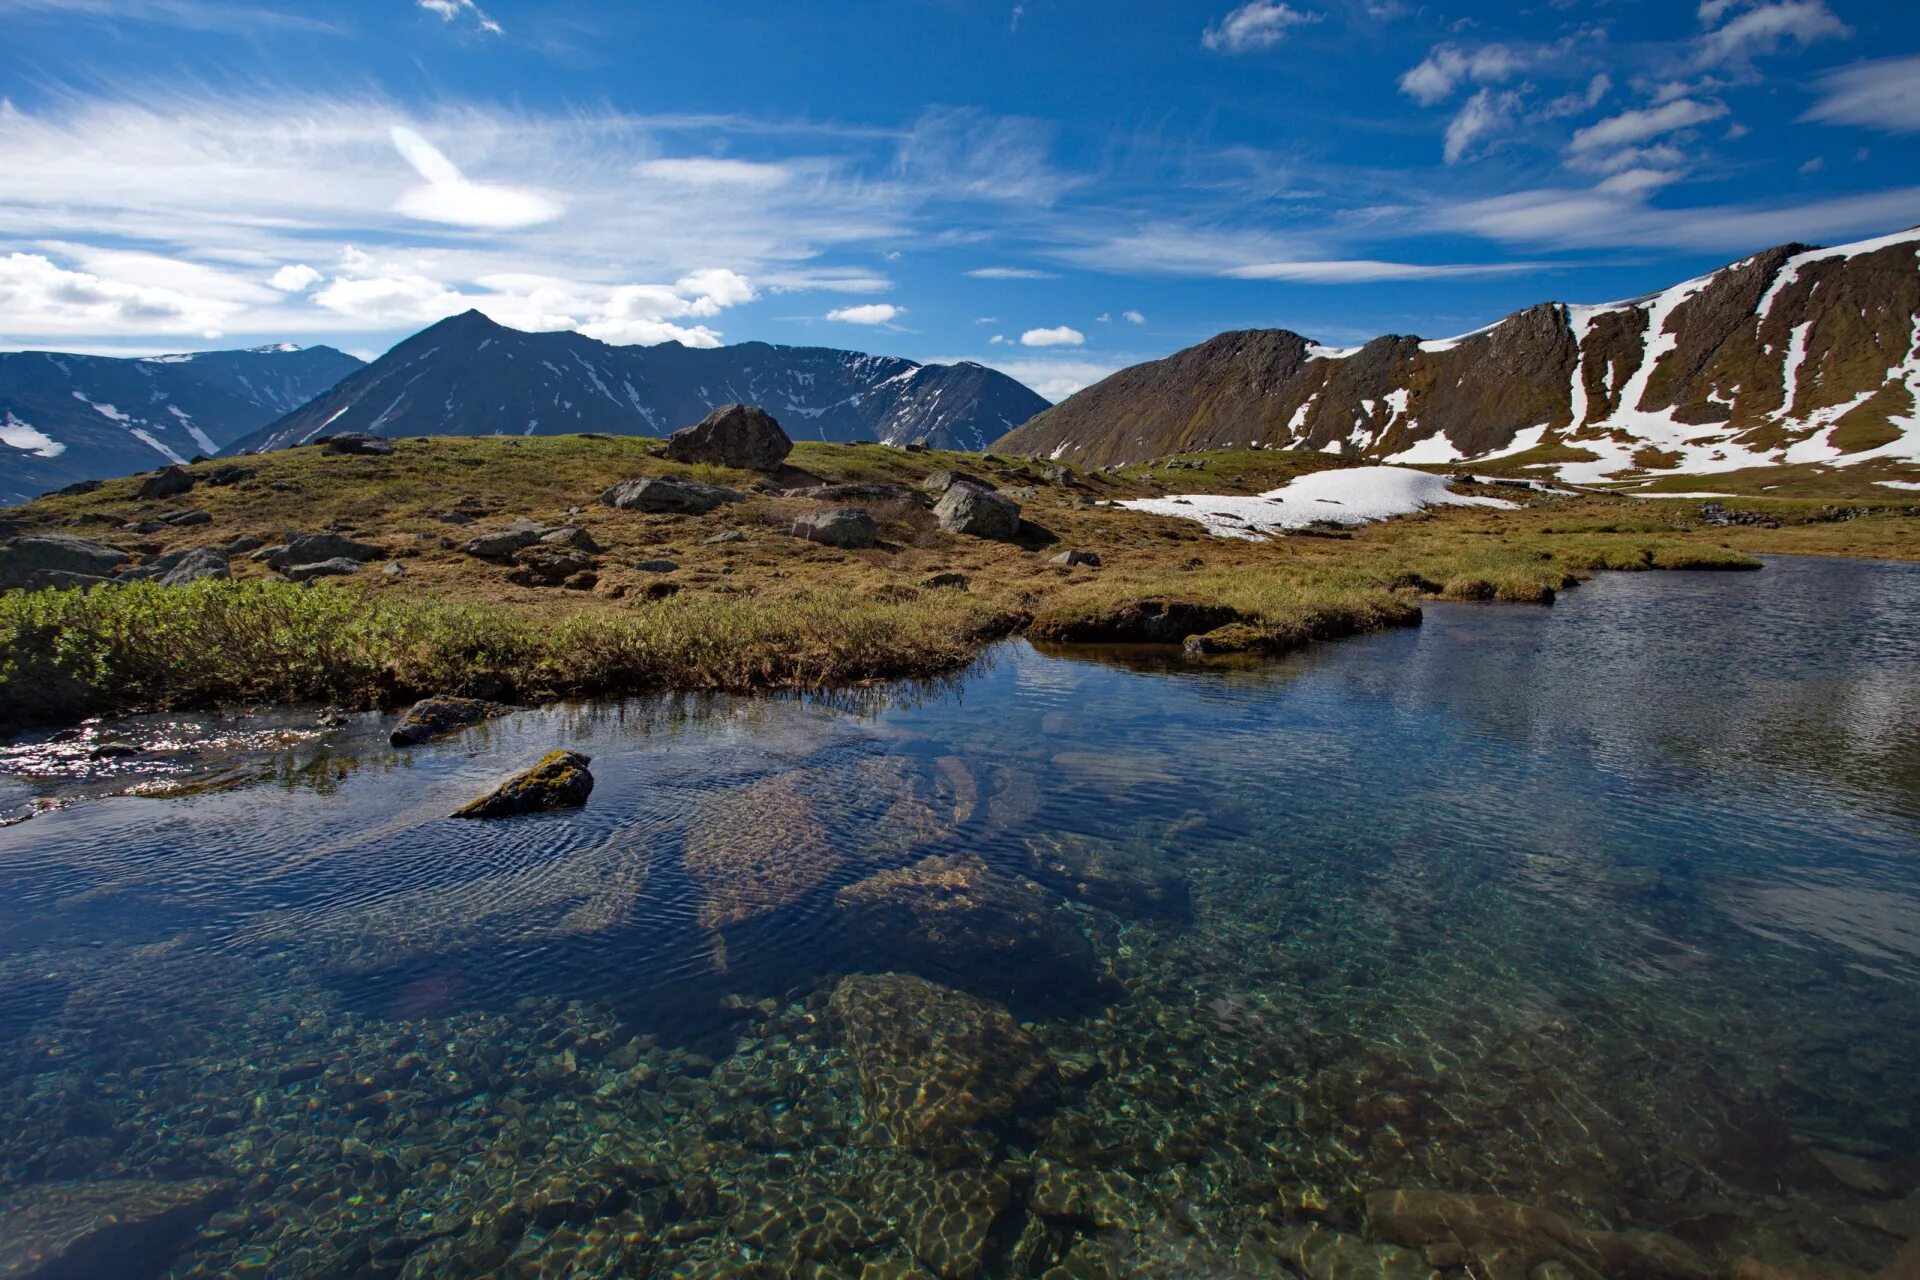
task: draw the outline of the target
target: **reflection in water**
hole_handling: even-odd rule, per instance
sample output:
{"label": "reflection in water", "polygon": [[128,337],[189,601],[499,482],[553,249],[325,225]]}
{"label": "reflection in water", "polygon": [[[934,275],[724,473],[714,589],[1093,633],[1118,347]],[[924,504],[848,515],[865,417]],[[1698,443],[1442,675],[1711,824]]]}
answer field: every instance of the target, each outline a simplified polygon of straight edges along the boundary
{"label": "reflection in water", "polygon": [[[1433,606],[1424,626],[1255,664],[1005,646],[960,681],[807,700],[684,697],[532,710],[408,752],[386,748],[381,719],[159,717],[0,751],[7,806],[73,802],[0,831],[0,1262],[47,1250],[74,1274],[107,1276],[1256,1275],[1671,1279],[1837,1280],[1882,1268],[1920,1227],[1920,858],[1920,573],[1908,566],[1780,561],[1760,575],[1616,575],[1551,608]],[[591,754],[598,783],[586,810],[489,823],[449,821],[458,805],[556,745]]]}

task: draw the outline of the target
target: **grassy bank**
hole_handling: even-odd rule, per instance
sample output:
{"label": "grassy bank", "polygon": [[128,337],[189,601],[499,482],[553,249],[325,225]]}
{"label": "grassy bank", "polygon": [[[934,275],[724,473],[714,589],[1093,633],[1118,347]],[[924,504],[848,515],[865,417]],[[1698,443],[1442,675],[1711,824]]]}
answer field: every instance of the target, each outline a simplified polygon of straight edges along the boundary
{"label": "grassy bank", "polygon": [[[140,500],[135,479],[0,512],[7,533],[61,531],[104,540],[142,559],[246,536],[277,544],[296,531],[332,530],[375,543],[403,570],[297,588],[243,556],[233,559],[234,580],[166,590],[149,584],[0,596],[0,729],[145,708],[295,701],[387,706],[430,692],[478,692],[521,699],[686,688],[814,687],[947,671],[965,662],[984,640],[1030,620],[1036,637],[1074,633],[1137,598],[1227,608],[1273,650],[1416,620],[1423,598],[1541,602],[1598,569],[1750,567],[1764,551],[1920,557],[1920,518],[1909,499],[1838,509],[1817,500],[1745,499],[1757,522],[1728,528],[1704,523],[1701,503],[1481,490],[1519,503],[1514,509],[1445,508],[1347,532],[1252,541],[1212,538],[1196,523],[1116,508],[1108,501],[1156,494],[1257,492],[1338,460],[1260,450],[1187,456],[1180,464],[1046,478],[1042,462],[864,446],[801,445],[775,477],[668,463],[643,439],[405,439],[388,458],[336,457],[309,448],[240,461],[253,475],[227,488],[203,484],[175,500]],[[1017,543],[990,542],[943,532],[922,503],[897,495],[863,502],[880,523],[879,546],[847,552],[792,537],[793,517],[821,503],[773,492],[822,483],[918,485],[946,467],[982,476],[1019,497],[1027,523]],[[465,554],[465,541],[521,518],[584,524],[602,548],[592,590],[517,585],[509,567]],[[723,482],[749,495],[703,516],[648,515],[605,508],[593,500],[604,486],[649,473]],[[1097,553],[1099,568],[1057,567],[1050,559],[1065,548]],[[158,518],[191,507],[206,518],[177,528]],[[964,589],[927,588],[933,575],[962,575]]]}

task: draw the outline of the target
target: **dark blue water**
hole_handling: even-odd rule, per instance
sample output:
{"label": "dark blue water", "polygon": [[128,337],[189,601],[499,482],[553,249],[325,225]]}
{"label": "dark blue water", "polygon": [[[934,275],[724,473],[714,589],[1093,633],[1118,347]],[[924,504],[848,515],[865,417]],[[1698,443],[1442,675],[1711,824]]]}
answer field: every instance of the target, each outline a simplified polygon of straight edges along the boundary
{"label": "dark blue water", "polygon": [[[1435,605],[1422,628],[1324,646],[1283,661],[1194,667],[1151,651],[1049,652],[1008,644],[956,682],[808,700],[677,699],[532,711],[404,753],[385,746],[382,718],[151,719],[9,750],[0,805],[47,810],[0,831],[0,1257],[63,1239],[84,1275],[1272,1275],[1289,1266],[1319,1280],[1439,1267],[1501,1277],[1518,1256],[1449,1226],[1450,1253],[1394,1252],[1427,1241],[1366,1207],[1368,1194],[1404,1188],[1480,1193],[1553,1209],[1584,1231],[1655,1232],[1689,1260],[1660,1267],[1560,1239],[1519,1262],[1634,1276],[1809,1263],[1877,1270],[1920,1222],[1920,566],[1779,559],[1759,574],[1612,574],[1545,608]],[[444,815],[556,745],[591,754],[598,786],[582,812],[476,824]],[[132,1224],[135,1262],[91,1258],[105,1213]],[[137,748],[123,758],[89,759],[104,734]]]}

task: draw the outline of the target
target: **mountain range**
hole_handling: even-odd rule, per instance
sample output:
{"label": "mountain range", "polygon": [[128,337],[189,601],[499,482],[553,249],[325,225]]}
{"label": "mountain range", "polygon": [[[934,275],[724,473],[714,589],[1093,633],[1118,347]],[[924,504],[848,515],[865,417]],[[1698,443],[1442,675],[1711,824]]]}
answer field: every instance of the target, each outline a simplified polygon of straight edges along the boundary
{"label": "mountain range", "polygon": [[739,402],[768,409],[794,439],[832,441],[870,439],[897,445],[923,438],[936,447],[977,450],[1047,407],[1047,401],[1006,375],[976,363],[922,365],[906,359],[824,348],[749,343],[699,349],[671,342],[653,346],[613,346],[570,331],[526,333],[502,326],[471,310],[424,329],[315,399],[237,444],[235,452],[278,448],[345,431],[384,435],[546,435],[586,431],[661,436],[698,421],[717,405]]}
{"label": "mountain range", "polygon": [[1920,227],[1836,248],[1782,245],[1651,295],[1600,305],[1541,303],[1467,335],[1435,341],[1394,334],[1340,350],[1281,329],[1228,332],[1163,359],[1126,368],[1054,405],[993,443],[993,449],[1099,466],[1194,449],[1246,446],[1311,449],[1392,462],[1436,463],[1497,458],[1510,465],[1543,464],[1569,482],[1710,473],[1794,463],[1920,462],[1920,334]]}
{"label": "mountain range", "polygon": [[326,346],[304,348],[283,344],[252,349],[128,358],[32,351],[0,352],[0,503],[18,502],[75,482],[127,474],[220,451],[302,404],[364,364],[358,358]]}

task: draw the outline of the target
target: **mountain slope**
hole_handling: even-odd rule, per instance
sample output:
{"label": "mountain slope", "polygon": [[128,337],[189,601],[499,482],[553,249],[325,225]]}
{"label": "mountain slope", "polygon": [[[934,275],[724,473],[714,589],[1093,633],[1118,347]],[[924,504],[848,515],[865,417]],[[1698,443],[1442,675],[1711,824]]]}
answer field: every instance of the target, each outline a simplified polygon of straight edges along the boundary
{"label": "mountain slope", "polygon": [[993,444],[1000,451],[1060,457],[1085,466],[1132,461],[1190,448],[1240,446],[1293,447],[1421,464],[1492,457],[1554,465],[1564,479],[1587,482],[1630,475],[1699,474],[1786,463],[1920,462],[1920,334],[1920,228],[1828,250],[1788,244],[1647,297],[1596,306],[1536,305],[1477,332],[1436,342],[1389,335],[1348,350],[1324,348],[1284,329],[1226,333],[1164,359],[1123,370],[1045,411]]}
{"label": "mountain slope", "polygon": [[279,448],[343,430],[390,435],[544,435],[588,431],[659,436],[698,421],[714,406],[734,401],[763,406],[796,438],[836,441],[872,438],[897,444],[924,437],[937,447],[976,449],[1047,406],[1044,400],[1011,378],[978,364],[920,365],[904,359],[821,348],[779,346],[755,342],[717,348],[613,346],[570,332],[529,333],[506,328],[473,311],[431,325],[333,389],[238,445],[247,450]]}
{"label": "mountain slope", "polygon": [[321,392],[363,364],[359,359],[328,347],[301,348],[283,345],[255,349],[134,358],[118,358],[44,352],[0,352],[0,502],[17,502],[78,481],[123,475],[203,454],[212,455]]}

